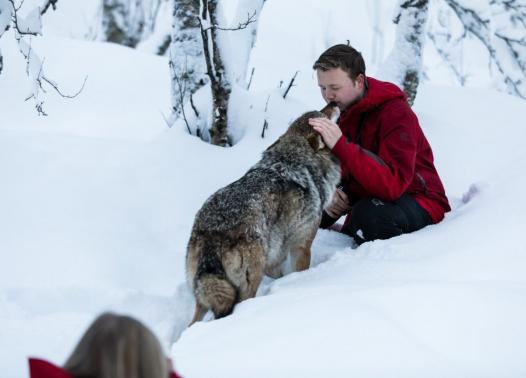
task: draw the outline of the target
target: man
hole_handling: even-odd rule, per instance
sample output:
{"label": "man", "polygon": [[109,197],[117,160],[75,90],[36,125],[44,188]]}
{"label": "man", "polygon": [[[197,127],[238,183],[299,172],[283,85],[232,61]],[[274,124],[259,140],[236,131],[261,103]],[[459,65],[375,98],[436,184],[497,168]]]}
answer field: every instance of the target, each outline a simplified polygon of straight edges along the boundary
{"label": "man", "polygon": [[341,163],[342,181],[331,202],[324,212],[321,227],[327,228],[343,215],[348,214],[341,231],[351,235],[358,244],[377,239],[385,239],[405,233],[413,232],[426,226],[441,221],[450,207],[441,181],[434,165],[432,150],[420,127],[417,117],[408,104],[405,95],[396,85],[365,76],[365,64],[360,52],[347,45],[335,45],[324,52],[314,64],[322,96],[326,102],[334,102],[342,112],[337,124],[325,118],[309,119],[310,123]]}

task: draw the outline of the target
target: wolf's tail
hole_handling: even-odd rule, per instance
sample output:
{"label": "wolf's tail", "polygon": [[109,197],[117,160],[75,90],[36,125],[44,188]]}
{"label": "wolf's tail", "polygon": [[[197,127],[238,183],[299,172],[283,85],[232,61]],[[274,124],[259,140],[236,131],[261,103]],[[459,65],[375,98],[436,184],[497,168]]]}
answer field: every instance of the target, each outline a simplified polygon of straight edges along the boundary
{"label": "wolf's tail", "polygon": [[238,301],[238,289],[228,280],[224,274],[204,273],[195,280],[195,292],[196,300],[205,307],[212,310],[216,319],[230,315],[233,310],[235,305]]}

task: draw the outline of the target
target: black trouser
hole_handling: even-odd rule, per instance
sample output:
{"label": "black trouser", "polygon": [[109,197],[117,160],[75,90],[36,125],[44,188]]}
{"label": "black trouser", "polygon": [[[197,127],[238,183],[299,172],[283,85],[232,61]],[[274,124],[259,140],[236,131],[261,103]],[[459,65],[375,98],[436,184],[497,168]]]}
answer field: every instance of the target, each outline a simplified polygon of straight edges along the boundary
{"label": "black trouser", "polygon": [[[350,222],[341,231],[353,237],[358,244],[377,239],[386,239],[406,233],[412,232],[420,229],[432,223],[431,217],[413,198],[406,194],[399,199],[392,202],[387,202],[374,198],[362,199],[355,204],[352,209]],[[326,222],[327,215],[324,211],[324,217]]]}

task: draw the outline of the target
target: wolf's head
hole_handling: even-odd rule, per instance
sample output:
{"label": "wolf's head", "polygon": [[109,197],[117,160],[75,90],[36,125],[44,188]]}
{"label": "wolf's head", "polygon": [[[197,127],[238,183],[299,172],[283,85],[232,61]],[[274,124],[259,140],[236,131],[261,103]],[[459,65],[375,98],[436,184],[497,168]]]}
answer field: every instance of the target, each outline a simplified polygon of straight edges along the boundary
{"label": "wolf's head", "polygon": [[308,122],[309,118],[316,118],[325,117],[330,119],[335,123],[341,113],[338,107],[335,103],[330,103],[320,111],[312,111],[305,113],[293,122],[285,134],[298,135],[304,137],[315,151],[327,148],[320,134],[316,132]]}

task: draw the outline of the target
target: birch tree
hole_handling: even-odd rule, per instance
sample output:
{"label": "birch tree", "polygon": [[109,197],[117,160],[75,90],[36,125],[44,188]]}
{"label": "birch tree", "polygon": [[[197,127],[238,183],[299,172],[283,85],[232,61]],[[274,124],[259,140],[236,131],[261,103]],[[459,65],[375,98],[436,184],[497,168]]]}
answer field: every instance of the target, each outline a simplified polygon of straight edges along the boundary
{"label": "birch tree", "polygon": [[400,86],[407,95],[409,104],[412,105],[416,96],[422,69],[422,56],[425,38],[425,28],[428,16],[428,0],[401,0],[395,17],[393,21],[397,26],[394,46],[380,71],[380,76]]}
{"label": "birch tree", "polygon": [[212,96],[212,123],[210,130],[211,143],[220,146],[225,146],[229,145],[227,136],[228,118],[228,107],[231,90],[231,82],[226,73],[224,52],[219,45],[218,29],[220,14],[219,16],[218,0],[201,0],[200,9],[200,25],[203,48],[208,77],[210,81]]}
{"label": "birch tree", "polygon": [[[433,28],[429,31],[428,36],[433,42],[437,50],[462,85],[466,82],[466,78],[459,68],[462,54],[462,42],[468,35],[476,38],[488,52],[490,70],[494,72],[499,79],[503,89],[513,95],[526,99],[526,0],[488,0],[476,2],[461,0],[443,0],[437,5],[441,8],[438,13],[438,19],[433,22]],[[455,34],[450,26],[451,22],[459,22],[462,29],[460,33]],[[452,21],[451,12],[456,19]]]}
{"label": "birch tree", "polygon": [[138,43],[150,36],[154,32],[157,17],[161,4],[168,0],[102,0],[101,40],[121,44],[132,48],[136,47]]}
{"label": "birch tree", "polygon": [[[192,102],[192,95],[205,84],[209,84],[212,100],[211,109],[207,110],[210,115],[210,124],[208,128],[211,144],[226,146],[231,144],[228,137],[228,107],[233,84],[243,83],[246,78],[247,66],[250,52],[256,37],[256,16],[263,6],[264,0],[242,0],[238,8],[238,16],[234,21],[234,27],[228,27],[223,18],[221,0],[174,0],[174,23],[170,56],[170,64],[172,76],[172,99],[173,110],[176,116],[181,115],[185,118],[186,126],[191,133],[192,128],[186,118],[185,105],[188,101]],[[232,42],[227,33],[239,33],[232,38],[236,40],[234,50]],[[205,118],[197,113],[196,107],[191,107],[198,117]],[[246,12],[244,21],[239,15]]]}
{"label": "birch tree", "polygon": [[[173,21],[171,41],[169,52],[169,60],[171,79],[172,117],[175,118],[182,115],[189,132],[192,132],[186,115],[184,106],[188,101],[192,101],[192,97],[196,91],[207,83],[206,71],[200,25],[199,0],[173,0]],[[197,126],[195,130],[201,130]],[[199,115],[200,114],[196,114],[196,119]]]}

